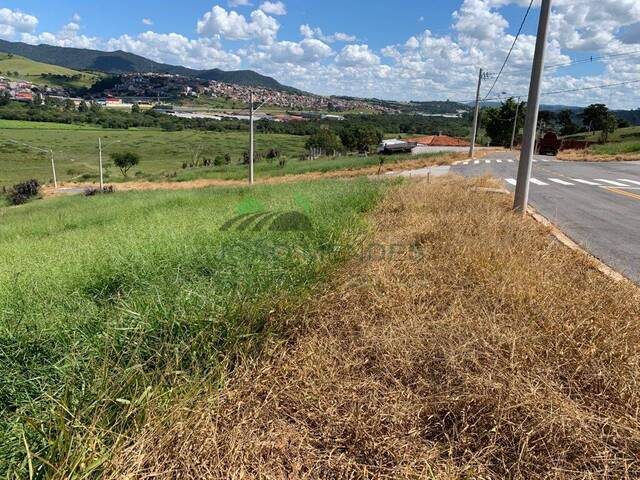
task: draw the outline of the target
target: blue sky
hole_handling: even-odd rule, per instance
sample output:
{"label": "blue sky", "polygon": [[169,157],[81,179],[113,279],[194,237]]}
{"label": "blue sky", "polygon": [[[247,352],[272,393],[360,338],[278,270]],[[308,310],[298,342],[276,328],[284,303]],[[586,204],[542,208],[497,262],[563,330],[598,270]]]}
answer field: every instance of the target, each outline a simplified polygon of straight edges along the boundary
{"label": "blue sky", "polygon": [[[126,1],[118,0],[85,2],[56,0],[21,0],[0,2],[0,37],[9,40],[111,50],[121,49],[167,63],[180,64],[195,68],[252,69],[276,77],[278,81],[321,94],[337,94],[410,100],[451,99],[466,100],[473,96],[473,84],[479,67],[497,72],[511,44],[530,1],[526,0],[340,0],[244,0],[159,2],[148,0]],[[603,61],[550,71],[545,78],[545,91],[552,91],[640,80],[640,54],[631,53],[640,50],[640,3],[636,0],[555,0],[550,33],[548,65],[596,56],[624,53],[623,57],[609,57]],[[526,92],[539,10],[536,1],[502,79],[495,91],[518,95]],[[615,109],[640,107],[639,83],[623,87],[549,96],[545,103],[583,104],[613,99]]]}

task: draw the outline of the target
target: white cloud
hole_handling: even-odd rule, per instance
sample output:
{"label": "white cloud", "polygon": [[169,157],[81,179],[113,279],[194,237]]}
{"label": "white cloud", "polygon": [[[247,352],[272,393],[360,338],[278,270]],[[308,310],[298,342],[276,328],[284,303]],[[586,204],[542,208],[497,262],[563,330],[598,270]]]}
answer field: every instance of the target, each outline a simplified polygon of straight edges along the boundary
{"label": "white cloud", "polygon": [[79,23],[81,21],[81,17],[78,13],[74,13],[72,17],[72,21],[76,23]]}
{"label": "white cloud", "polygon": [[207,36],[219,36],[231,40],[247,40],[258,38],[267,44],[273,42],[278,32],[280,26],[276,19],[267,15],[261,10],[256,10],[251,13],[251,21],[249,21],[242,15],[234,11],[227,11],[223,8],[216,5],[199,20],[197,24],[197,30],[199,34]]}
{"label": "white cloud", "polygon": [[299,29],[301,34],[304,38],[316,38],[324,42],[328,43],[332,43],[337,41],[348,42],[352,42],[358,40],[355,36],[340,32],[337,32],[332,35],[325,35],[320,28],[312,28],[307,24],[303,24],[305,25],[301,25]]}
{"label": "white cloud", "polygon": [[36,29],[38,24],[38,20],[35,16],[23,13],[19,11],[6,8],[0,8],[0,38],[8,40],[15,40],[19,34],[32,34]]}
{"label": "white cloud", "polygon": [[319,62],[334,55],[330,46],[319,40],[315,39],[305,39],[298,43],[287,41],[277,42],[269,46],[262,47],[260,52],[257,57],[253,58],[253,61],[270,62],[278,64],[307,64],[315,62]]}
{"label": "white cloud", "polygon": [[80,23],[70,22],[62,27],[62,29],[55,33],[47,32],[43,32],[36,35],[28,33],[22,34],[21,40],[26,43],[35,44],[46,44],[55,46],[66,47],[84,48],[91,49],[99,48],[101,44],[100,39],[96,37],[90,37],[79,33],[81,29]]}
{"label": "white cloud", "polygon": [[253,4],[248,0],[229,0],[228,2],[228,6],[232,8],[234,8],[246,6],[250,6]]}
{"label": "white cloud", "polygon": [[264,1],[260,6],[260,10],[268,14],[282,16],[287,14],[286,5],[281,1],[274,1],[276,2],[268,1]]}
{"label": "white cloud", "polygon": [[368,45],[354,45],[345,46],[335,60],[338,65],[347,67],[370,66],[378,65],[380,62],[380,58],[370,50]]}
{"label": "white cloud", "polygon": [[140,55],[159,62],[201,69],[223,68],[231,69],[240,67],[241,60],[237,55],[226,52],[221,48],[218,42],[213,39],[190,39],[177,33],[163,34],[148,31],[135,36],[124,35],[106,42],[105,47],[109,50],[122,50]]}
{"label": "white cloud", "polygon": [[142,21],[143,24],[149,26],[153,25],[154,21],[148,18],[143,18]]}

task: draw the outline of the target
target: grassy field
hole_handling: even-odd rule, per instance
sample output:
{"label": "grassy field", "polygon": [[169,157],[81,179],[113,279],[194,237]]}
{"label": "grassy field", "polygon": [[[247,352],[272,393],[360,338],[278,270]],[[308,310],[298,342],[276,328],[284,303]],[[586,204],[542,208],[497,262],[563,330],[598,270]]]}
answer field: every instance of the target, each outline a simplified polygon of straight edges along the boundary
{"label": "grassy field", "polygon": [[[602,144],[594,145],[590,148],[590,152],[597,155],[618,155],[640,153],[640,127],[628,127],[630,128],[617,129],[614,133],[610,134],[609,138],[606,144]],[[600,138],[600,132],[598,131],[591,134],[580,134],[568,137],[580,140],[586,140],[594,142],[599,142]]]}
{"label": "grassy field", "polygon": [[[25,80],[40,85],[58,86],[67,87],[89,87],[100,78],[98,74],[89,73],[77,71],[63,67],[38,62],[18,56],[0,53],[0,74],[14,80]],[[77,80],[65,80],[43,77],[44,74],[62,75],[67,77],[80,76]]]}
{"label": "grassy field", "polygon": [[271,342],[258,362],[241,366],[228,381],[224,396],[207,389],[168,409],[159,405],[148,418],[138,438],[122,448],[112,465],[110,479],[138,478],[169,479],[181,478],[234,479],[254,478],[373,479],[535,479],[639,479],[640,399],[639,369],[640,353],[640,295],[635,285],[616,282],[597,271],[583,254],[567,249],[553,238],[545,226],[512,213],[512,197],[478,191],[475,187],[500,186],[488,179],[445,178],[407,182],[388,195],[372,217],[375,226],[370,253],[352,259],[324,292],[292,318],[305,320],[290,342]]}
{"label": "grassy field", "polygon": [[[244,132],[203,132],[193,131],[167,132],[151,129],[111,130],[93,127],[52,124],[37,124],[26,122],[3,121],[0,125],[0,186],[7,186],[28,178],[35,178],[48,184],[52,178],[49,155],[25,146],[16,145],[7,140],[13,140],[44,149],[53,149],[56,161],[58,178],[63,181],[77,179],[93,181],[98,179],[98,137],[103,138],[105,166],[110,164],[109,153],[121,150],[130,150],[141,154],[141,164],[129,172],[130,177],[150,176],[167,179],[176,174],[183,173],[182,164],[193,160],[195,155],[211,158],[227,153],[231,154],[234,163],[228,170],[246,171],[246,167],[237,165],[243,152],[248,150],[248,134]],[[256,134],[256,149],[260,152],[277,147],[285,156],[296,157],[303,153],[306,137],[272,134]],[[119,170],[107,167],[107,181],[123,181]],[[198,174],[194,169],[189,175]]]}
{"label": "grassy field", "polygon": [[[271,320],[276,313],[301,304],[338,262],[351,255],[367,229],[363,216],[379,199],[383,183],[362,181],[327,181],[271,186],[174,192],[117,193],[100,197],[70,197],[37,202],[18,208],[0,210],[0,412],[0,472],[3,478],[27,478],[31,461],[36,477],[83,478],[105,461],[120,435],[133,433],[143,424],[149,402],[169,402],[204,379],[210,386],[218,384],[243,355],[251,355],[266,336],[277,335],[283,326]],[[288,227],[299,227],[299,231],[286,231]]]}
{"label": "grassy field", "polygon": [[[0,121],[0,186],[6,187],[30,178],[35,178],[44,183],[52,183],[52,174],[49,154],[37,151],[25,145],[17,145],[8,140],[16,141],[40,148],[53,149],[59,181],[98,182],[98,137],[103,139],[103,156],[105,164],[105,180],[111,183],[133,180],[166,181],[189,181],[199,179],[240,180],[247,177],[247,166],[240,163],[240,157],[248,148],[247,132],[203,132],[195,131],[167,132],[151,129],[108,130],[97,127],[11,121]],[[299,159],[305,150],[306,137],[276,134],[256,134],[256,150],[263,153],[271,148],[278,148],[287,159],[284,166],[280,166],[278,160],[261,160],[255,164],[256,178],[276,177],[314,172],[327,172],[376,166],[383,160],[386,165],[413,159],[437,158],[439,154],[428,154],[420,156],[398,155],[381,157],[375,154],[367,157],[355,156],[316,159],[312,161]],[[129,149],[141,155],[141,163],[129,172],[128,178],[124,178],[118,169],[113,166],[108,153]],[[230,165],[184,169],[182,164],[191,162],[195,156],[212,159],[227,152],[233,157]]]}

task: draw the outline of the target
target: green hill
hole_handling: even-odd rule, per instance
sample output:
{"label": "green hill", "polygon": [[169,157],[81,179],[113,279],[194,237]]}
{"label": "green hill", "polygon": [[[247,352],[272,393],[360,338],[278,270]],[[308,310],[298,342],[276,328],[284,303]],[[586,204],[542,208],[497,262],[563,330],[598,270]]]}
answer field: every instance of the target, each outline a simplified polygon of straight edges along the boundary
{"label": "green hill", "polygon": [[89,87],[99,79],[100,75],[94,73],[82,72],[59,66],[39,62],[9,53],[0,53],[0,75],[7,77],[13,80],[23,80],[31,82],[38,85],[44,85],[77,88]]}
{"label": "green hill", "polygon": [[107,52],[85,49],[61,47],[46,45],[30,45],[25,43],[0,40],[0,52],[7,52],[41,62],[46,62],[76,70],[95,71],[113,74],[134,73],[168,73],[241,85],[261,87],[284,91],[297,91],[296,89],[282,85],[274,79],[249,70],[233,71],[224,71],[219,69],[203,70],[196,70],[184,67],[158,63],[140,56],[123,51]]}

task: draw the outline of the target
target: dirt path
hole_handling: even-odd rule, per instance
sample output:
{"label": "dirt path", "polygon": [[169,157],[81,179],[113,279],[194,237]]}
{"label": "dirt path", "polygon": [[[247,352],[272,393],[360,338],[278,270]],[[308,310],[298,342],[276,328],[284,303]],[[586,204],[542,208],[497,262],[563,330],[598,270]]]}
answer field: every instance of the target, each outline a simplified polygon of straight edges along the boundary
{"label": "dirt path", "polygon": [[387,198],[373,218],[375,230],[371,246],[351,262],[325,293],[296,315],[271,320],[292,333],[288,340],[278,339],[261,359],[244,362],[221,393],[213,387],[171,406],[170,412],[160,407],[150,416],[140,436],[117,455],[110,474],[114,478],[252,479],[481,478],[638,478],[640,474],[640,324],[640,299],[636,286],[615,282],[595,271],[582,256],[556,243],[538,223],[512,214],[510,197],[477,191],[471,187],[493,185],[487,179],[463,180],[449,177],[430,184],[409,181]]}

